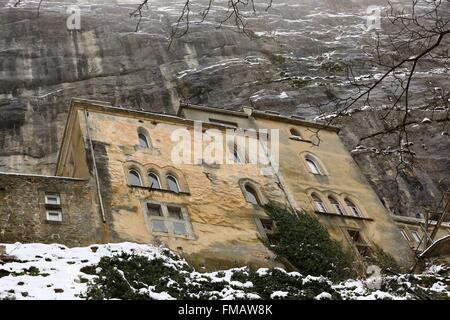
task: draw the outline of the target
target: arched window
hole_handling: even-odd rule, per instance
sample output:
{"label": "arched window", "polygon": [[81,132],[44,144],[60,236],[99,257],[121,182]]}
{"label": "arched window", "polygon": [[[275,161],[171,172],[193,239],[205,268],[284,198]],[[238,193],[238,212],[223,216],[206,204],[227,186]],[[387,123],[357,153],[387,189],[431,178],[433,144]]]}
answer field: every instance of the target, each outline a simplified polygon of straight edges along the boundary
{"label": "arched window", "polygon": [[358,208],[351,200],[347,199],[345,199],[346,204],[350,210],[353,216],[360,217],[361,215],[361,214]]}
{"label": "arched window", "polygon": [[144,148],[150,148],[150,147],[149,138],[148,140],[147,135],[142,132],[138,132],[139,145]]}
{"label": "arched window", "polygon": [[311,157],[307,156],[306,158],[305,156],[305,160],[307,164],[310,171],[314,174],[322,175],[323,174],[321,170],[319,165],[318,165],[317,161],[316,161]]}
{"label": "arched window", "polygon": [[312,194],[312,197],[315,204],[316,209],[318,212],[322,212],[326,213],[327,211],[325,205],[320,197],[315,194]]}
{"label": "arched window", "polygon": [[149,175],[148,176],[150,184],[150,188],[157,189],[161,189],[161,186],[160,181],[158,175],[152,172],[151,172],[147,174]]}
{"label": "arched window", "polygon": [[344,212],[340,204],[334,197],[330,196],[328,198],[336,214],[344,215]]}
{"label": "arched window", "polygon": [[129,183],[132,185],[136,186],[140,186],[144,185],[142,183],[141,177],[138,171],[134,169],[130,169],[129,172]]}
{"label": "arched window", "polygon": [[166,178],[167,178],[167,182],[169,190],[170,190],[177,193],[180,192],[180,188],[177,180],[174,176],[170,175],[167,175]]}
{"label": "arched window", "polygon": [[302,139],[302,137],[300,133],[297,129],[293,128],[291,128],[290,131],[290,133],[292,137]]}
{"label": "arched window", "polygon": [[245,184],[244,189],[246,200],[251,203],[255,205],[259,205],[261,204],[257,193],[255,189],[248,184]]}

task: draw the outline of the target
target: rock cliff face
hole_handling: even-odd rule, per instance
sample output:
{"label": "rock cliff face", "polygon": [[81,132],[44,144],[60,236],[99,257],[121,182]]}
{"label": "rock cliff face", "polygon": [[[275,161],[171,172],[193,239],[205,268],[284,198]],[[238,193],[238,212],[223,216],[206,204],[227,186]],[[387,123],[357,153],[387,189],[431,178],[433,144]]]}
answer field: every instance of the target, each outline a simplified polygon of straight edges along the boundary
{"label": "rock cliff face", "polygon": [[[249,28],[255,35],[253,40],[226,27],[217,29],[214,21],[222,12],[212,11],[209,24],[191,25],[191,32],[168,49],[167,37],[172,23],[178,16],[184,1],[152,1],[142,21],[139,32],[135,34],[136,19],[129,18],[133,1],[120,0],[44,0],[39,18],[35,10],[38,2],[25,0],[23,5],[13,8],[15,0],[0,0],[0,171],[51,174],[54,168],[69,101],[74,96],[109,101],[115,105],[146,110],[175,113],[180,101],[219,107],[237,108],[243,105],[313,118],[318,114],[317,103],[324,101],[334,92],[347,91],[342,66],[345,61],[352,61],[361,75],[373,71],[364,66],[365,58],[361,48],[374,42],[374,33],[366,31],[365,9],[375,1],[345,0],[293,0],[275,1],[272,10],[249,18]],[[368,148],[355,151],[355,159],[384,202],[400,214],[413,216],[436,204],[440,198],[443,184],[449,184],[448,180],[438,183],[450,173],[450,142],[442,121],[445,110],[432,113],[422,108],[416,111],[417,123],[410,124],[417,154],[416,171],[399,177],[399,190],[392,180],[395,174],[396,157],[384,157],[368,149],[381,148],[386,138],[378,138],[375,134],[383,128],[378,111],[364,110],[354,113],[343,120],[342,138],[350,151],[360,144]],[[439,62],[430,64],[418,74],[414,87],[414,102],[419,107],[424,106],[434,93],[428,88],[449,86],[449,66]],[[81,31],[70,31],[66,29],[67,6],[76,4],[81,10]],[[421,123],[424,116],[432,119],[432,123]],[[376,99],[382,96],[382,89],[374,94]],[[374,138],[359,140],[374,133]]]}

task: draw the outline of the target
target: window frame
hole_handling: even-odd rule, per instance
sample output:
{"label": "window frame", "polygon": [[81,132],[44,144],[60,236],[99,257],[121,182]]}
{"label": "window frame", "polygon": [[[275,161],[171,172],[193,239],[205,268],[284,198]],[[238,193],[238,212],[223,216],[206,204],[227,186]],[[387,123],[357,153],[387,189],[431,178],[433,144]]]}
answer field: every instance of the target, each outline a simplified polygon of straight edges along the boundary
{"label": "window frame", "polygon": [[[149,171],[147,174],[149,184],[149,188],[159,190],[163,189],[162,188],[162,186],[161,181],[158,174],[152,171]],[[156,178],[158,185],[158,187],[152,187],[152,181],[150,177],[152,175]]]}
{"label": "window frame", "polygon": [[[165,236],[188,239],[193,240],[195,238],[188,210],[186,206],[178,204],[149,201],[142,201],[144,209],[144,214],[148,230],[152,234],[156,236]],[[157,221],[155,220],[162,221],[167,231],[168,232],[164,232],[153,230],[153,221]],[[155,206],[159,206],[162,215],[158,216],[150,215],[148,209],[148,205]],[[180,210],[181,217],[182,219],[175,218],[170,215],[169,208],[176,208]],[[184,234],[180,234],[176,233],[175,228],[175,223],[183,223],[186,233]]]}
{"label": "window frame", "polygon": [[[312,199],[314,204],[315,208],[316,211],[322,213],[328,213],[328,211],[326,206],[324,202],[321,197],[316,194],[317,193],[312,193],[311,196]],[[318,204],[320,203],[321,205],[319,206]],[[323,209],[324,211],[320,210]],[[320,201],[317,201],[318,200]]]}
{"label": "window frame", "polygon": [[[274,236],[276,233],[277,228],[276,223],[272,218],[263,216],[255,216],[255,221],[257,229],[261,237],[265,240],[270,241],[268,242],[274,244]],[[266,223],[266,222],[270,222],[272,227],[272,229],[268,229],[265,227]]]}
{"label": "window frame", "polygon": [[[244,183],[242,187],[244,195],[244,197],[247,203],[249,203],[255,206],[261,206],[262,204],[262,200],[260,195],[256,187],[255,187],[251,184],[247,182],[245,183]],[[248,196],[249,192],[255,199],[256,203],[253,203],[253,202],[249,200]],[[247,188],[248,188],[254,192],[252,192],[248,191]]]}
{"label": "window frame", "polygon": [[400,227],[400,232],[405,240],[409,242],[411,241],[411,240],[408,234],[405,229],[401,228]]}
{"label": "window frame", "polygon": [[[362,230],[353,228],[346,228],[345,231],[346,234],[348,239],[355,250],[359,255],[362,259],[373,257],[373,249],[369,242],[366,239],[362,232]],[[360,241],[355,241],[354,237],[351,233],[355,233],[357,234]],[[365,252],[368,253],[366,257],[364,254]]]}
{"label": "window frame", "polygon": [[[60,194],[56,193],[45,193],[44,197],[44,201],[45,205],[54,206],[60,206],[61,204],[61,198]],[[50,197],[55,197],[57,199],[56,203],[49,202],[48,199]]]}
{"label": "window frame", "polygon": [[[47,208],[46,211],[46,221],[49,222],[53,222],[51,223],[58,222],[63,222],[63,217],[62,210],[58,208],[59,209],[53,209]],[[59,218],[60,219],[55,220],[50,218],[51,213],[57,213]]]}
{"label": "window frame", "polygon": [[318,161],[309,156],[305,156],[304,160],[305,160],[306,163],[310,173],[314,174],[315,175],[325,175],[321,167],[317,162]]}
{"label": "window frame", "polygon": [[416,243],[420,243],[422,240],[417,230],[410,230],[411,235],[413,239]]}
{"label": "window frame", "polygon": [[[170,192],[178,193],[182,192],[179,182],[176,176],[170,173],[169,172],[166,176],[167,190],[172,191]],[[171,189],[170,187],[169,178],[172,178],[175,182],[177,187],[177,191]]]}
{"label": "window frame", "polygon": [[350,210],[351,215],[357,217],[363,217],[362,213],[358,206],[356,205],[354,201],[348,198],[345,198],[344,201],[346,205]]}
{"label": "window frame", "polygon": [[[145,133],[141,132],[138,131],[138,138],[139,146],[146,149],[150,148],[150,144],[149,139]],[[145,145],[142,144],[142,142],[145,142]]]}
{"label": "window frame", "polygon": [[[134,168],[128,168],[127,175],[127,180],[129,185],[131,186],[138,187],[142,187],[144,186],[144,182],[143,181],[142,176],[139,170]],[[131,172],[135,172],[136,173],[138,178],[140,182],[140,184],[139,185],[133,184],[131,179],[130,178]]]}
{"label": "window frame", "polygon": [[341,204],[336,198],[332,196],[328,196],[328,199],[331,205],[335,211],[334,213],[335,213],[339,215],[345,216],[346,214],[346,213],[343,208]]}

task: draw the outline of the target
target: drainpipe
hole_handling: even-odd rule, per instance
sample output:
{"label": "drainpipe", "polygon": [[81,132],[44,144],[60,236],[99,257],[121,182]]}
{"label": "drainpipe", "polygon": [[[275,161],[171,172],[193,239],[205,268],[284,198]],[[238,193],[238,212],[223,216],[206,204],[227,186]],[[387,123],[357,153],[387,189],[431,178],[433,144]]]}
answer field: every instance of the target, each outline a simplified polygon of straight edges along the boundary
{"label": "drainpipe", "polygon": [[89,142],[89,148],[91,153],[92,159],[92,163],[94,174],[94,178],[95,180],[97,193],[100,206],[101,214],[103,223],[106,223],[106,218],[105,213],[102,196],[100,186],[98,173],[95,156],[94,150],[91,137],[90,130],[90,126],[86,109],[84,109],[84,115],[86,126],[87,137]]}

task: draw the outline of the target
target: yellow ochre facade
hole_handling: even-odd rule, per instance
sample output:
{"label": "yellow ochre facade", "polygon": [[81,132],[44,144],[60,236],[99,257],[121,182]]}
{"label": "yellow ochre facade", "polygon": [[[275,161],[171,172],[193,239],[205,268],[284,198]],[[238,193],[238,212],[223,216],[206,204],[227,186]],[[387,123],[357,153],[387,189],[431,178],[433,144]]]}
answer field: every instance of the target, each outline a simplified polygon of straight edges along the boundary
{"label": "yellow ochre facade", "polygon": [[[72,99],[65,130],[61,138],[61,145],[54,177],[0,174],[0,178],[18,190],[24,185],[35,188],[39,200],[36,204],[35,228],[32,233],[19,230],[11,233],[5,241],[32,241],[53,242],[57,240],[68,245],[129,241],[165,245],[181,254],[196,267],[214,269],[244,265],[259,266],[286,266],[287,262],[280,259],[263,244],[276,228],[261,206],[271,200],[293,210],[302,211],[315,216],[331,235],[346,248],[352,250],[361,261],[378,247],[390,254],[403,266],[411,266],[414,262],[410,239],[406,239],[399,228],[400,222],[395,220],[381,202],[338,136],[339,129],[296,117],[284,117],[272,112],[264,112],[245,107],[238,111],[182,104],[176,116],[114,107],[104,102],[80,99]],[[239,128],[251,131],[234,133],[234,137],[244,137],[244,141],[261,143],[263,129],[268,129],[270,150],[276,150],[276,158],[271,158],[269,163],[251,163],[249,154],[230,147],[227,134]],[[197,148],[210,151],[211,133],[216,141],[221,134],[225,137],[221,148],[213,149],[213,154],[226,162],[200,160],[195,157]],[[183,136],[188,145],[180,154],[193,161],[175,161]],[[0,198],[10,199],[12,194],[0,192]],[[248,132],[256,134],[248,138]],[[78,194],[79,202],[74,201]]]}

